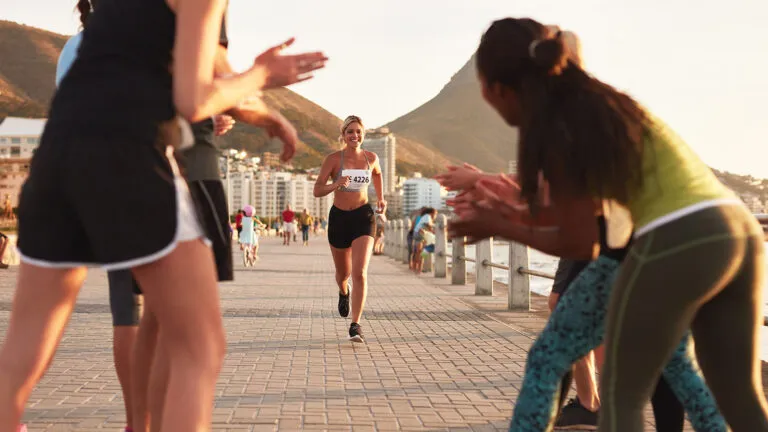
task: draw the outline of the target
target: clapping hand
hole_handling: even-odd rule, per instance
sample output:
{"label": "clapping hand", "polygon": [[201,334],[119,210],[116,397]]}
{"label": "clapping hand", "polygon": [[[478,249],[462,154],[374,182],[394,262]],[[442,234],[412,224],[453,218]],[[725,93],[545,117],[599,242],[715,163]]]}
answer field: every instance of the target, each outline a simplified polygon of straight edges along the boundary
{"label": "clapping hand", "polygon": [[497,212],[491,209],[483,208],[477,206],[472,209],[464,212],[460,218],[452,220],[448,223],[448,233],[450,238],[460,238],[467,237],[467,243],[471,244],[500,234],[505,224],[509,223],[506,219]]}
{"label": "clapping hand", "polygon": [[484,178],[478,181],[476,185],[478,202],[479,206],[497,211],[506,217],[518,216],[520,212],[528,209],[528,205],[522,202],[520,198],[520,187],[508,175],[502,174],[493,178]]}
{"label": "clapping hand", "polygon": [[473,188],[482,175],[482,171],[470,164],[465,163],[461,166],[450,165],[446,167],[448,171],[433,177],[443,186],[449,190],[467,190]]}
{"label": "clapping hand", "polygon": [[294,156],[298,139],[297,131],[289,121],[278,112],[274,111],[270,113],[271,124],[265,127],[270,137],[277,137],[283,143],[283,147],[280,159],[283,162],[287,162]]}
{"label": "clapping hand", "polygon": [[263,89],[275,88],[288,86],[305,80],[312,79],[314,71],[323,68],[328,58],[321,52],[315,52],[292,55],[281,55],[283,50],[293,44],[296,39],[292,38],[283,43],[267,50],[261,54],[255,59],[254,66],[260,66],[264,68],[266,72],[266,77]]}
{"label": "clapping hand", "polygon": [[235,120],[231,116],[223,114],[213,116],[214,127],[216,136],[220,136],[225,134],[231,130],[235,124]]}

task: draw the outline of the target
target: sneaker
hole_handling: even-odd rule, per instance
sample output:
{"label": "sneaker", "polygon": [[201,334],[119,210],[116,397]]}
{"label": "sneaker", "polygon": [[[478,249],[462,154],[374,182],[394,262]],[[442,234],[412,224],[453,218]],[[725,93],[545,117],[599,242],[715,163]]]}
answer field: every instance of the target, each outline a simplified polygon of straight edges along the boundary
{"label": "sneaker", "polygon": [[598,416],[598,412],[593,412],[584,407],[577,398],[572,398],[569,402],[562,410],[555,425],[555,430],[575,430],[592,431],[597,429]]}
{"label": "sneaker", "polygon": [[349,302],[350,292],[349,293],[349,287],[346,295],[339,292],[338,311],[341,317],[348,317],[350,310]]}
{"label": "sneaker", "polygon": [[364,343],[361,326],[357,323],[351,323],[349,331],[349,340],[353,342],[360,343]]}

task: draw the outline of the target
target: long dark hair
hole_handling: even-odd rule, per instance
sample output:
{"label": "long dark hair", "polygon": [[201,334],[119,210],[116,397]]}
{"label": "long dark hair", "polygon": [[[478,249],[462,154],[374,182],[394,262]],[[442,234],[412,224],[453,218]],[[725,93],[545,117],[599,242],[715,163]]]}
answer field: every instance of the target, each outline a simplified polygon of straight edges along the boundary
{"label": "long dark hair", "polygon": [[82,27],[85,28],[88,19],[92,12],[95,7],[97,0],[78,0],[76,7],[80,14],[80,19]]}
{"label": "long dark hair", "polygon": [[434,214],[437,212],[435,208],[429,207],[423,207],[420,216],[423,216],[429,214]]}
{"label": "long dark hair", "polygon": [[505,18],[494,22],[482,37],[476,56],[476,66],[488,85],[499,83],[512,89],[518,97],[520,106],[520,137],[518,159],[518,176],[523,196],[534,210],[540,172],[555,187],[574,195],[613,199],[626,204],[630,195],[642,182],[643,143],[648,125],[646,112],[631,97],[592,77],[569,58],[568,51],[560,32],[552,35],[546,27],[534,20]]}

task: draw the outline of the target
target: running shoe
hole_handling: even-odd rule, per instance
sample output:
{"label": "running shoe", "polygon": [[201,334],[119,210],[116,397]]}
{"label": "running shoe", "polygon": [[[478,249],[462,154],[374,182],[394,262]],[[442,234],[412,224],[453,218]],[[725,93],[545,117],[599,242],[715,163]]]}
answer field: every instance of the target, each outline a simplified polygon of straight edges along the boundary
{"label": "running shoe", "polygon": [[349,286],[347,286],[348,290],[346,295],[339,292],[338,311],[341,317],[348,317],[350,311],[349,300],[350,295]]}
{"label": "running shoe", "polygon": [[592,431],[597,430],[598,412],[593,412],[583,406],[577,398],[572,398],[567,405],[563,408],[554,428],[556,430],[569,430]]}
{"label": "running shoe", "polygon": [[359,343],[363,343],[364,341],[361,326],[357,323],[351,323],[349,331],[349,340],[353,342]]}

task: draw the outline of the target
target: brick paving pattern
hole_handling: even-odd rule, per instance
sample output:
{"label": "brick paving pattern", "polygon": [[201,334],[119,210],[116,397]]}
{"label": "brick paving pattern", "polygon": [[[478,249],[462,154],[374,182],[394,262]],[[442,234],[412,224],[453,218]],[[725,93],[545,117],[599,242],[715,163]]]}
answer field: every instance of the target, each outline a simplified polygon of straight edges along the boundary
{"label": "brick paving pattern", "polygon": [[[213,431],[293,431],[297,430],[362,431],[506,431],[515,398],[520,388],[526,352],[544,321],[542,312],[506,312],[503,289],[492,297],[479,298],[472,295],[472,286],[455,287],[427,276],[417,277],[387,257],[373,257],[369,273],[369,297],[362,324],[367,344],[352,344],[346,340],[349,320],[338,316],[333,264],[324,238],[317,237],[307,246],[282,247],[275,238],[262,239],[261,259],[253,269],[238,268],[235,282],[222,284],[220,289],[228,342],[227,355],[217,387]],[[105,273],[94,270],[89,276],[51,368],[32,395],[24,418],[31,431],[87,431],[101,429],[123,430],[124,422],[122,398],[113,365],[111,342],[111,323]],[[0,271],[0,332],[6,330],[17,270]],[[537,298],[534,307],[541,310],[545,305]]]}

